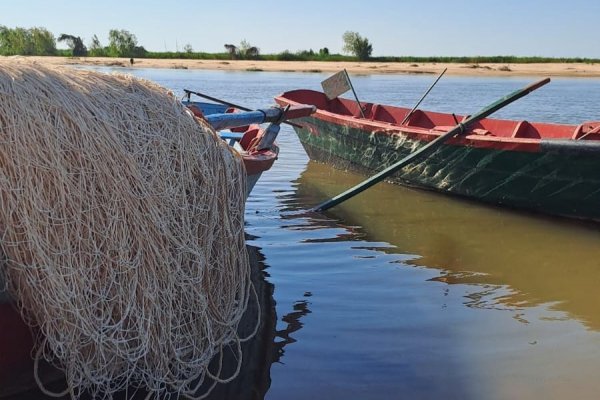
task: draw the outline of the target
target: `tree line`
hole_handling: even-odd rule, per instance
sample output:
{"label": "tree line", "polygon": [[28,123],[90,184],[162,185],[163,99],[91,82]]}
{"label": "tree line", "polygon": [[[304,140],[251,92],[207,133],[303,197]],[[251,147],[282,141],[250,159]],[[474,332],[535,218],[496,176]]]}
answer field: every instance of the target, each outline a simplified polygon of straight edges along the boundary
{"label": "tree line", "polygon": [[[136,57],[159,57],[166,54],[147,51],[143,46],[139,46],[135,35],[126,30],[113,29],[109,31],[109,45],[103,46],[96,34],[92,38],[90,44],[86,46],[80,36],[63,33],[56,38],[46,28],[36,27],[27,29],[19,27],[9,28],[0,24],[0,54],[5,56],[16,55],[54,56],[58,55],[83,56]],[[367,39],[362,37],[357,32],[347,32],[343,34],[344,51],[355,56],[360,60],[367,60],[371,56],[372,46]],[[231,44],[224,44],[226,57],[233,59],[261,59],[260,49],[243,39],[239,46]],[[292,53],[286,50],[279,54],[281,60],[292,59],[328,59],[330,56],[328,48],[323,48],[316,53],[311,50]],[[188,55],[182,58],[206,58],[204,57],[191,57],[198,54],[207,55],[209,53],[194,53],[191,45],[185,44],[183,53],[177,52],[176,55]],[[69,49],[66,53],[57,49],[57,42],[64,42]]]}
{"label": "tree line", "polygon": [[[87,46],[79,36],[63,33],[56,38],[46,28],[36,27],[27,29],[19,27],[12,29],[0,24],[0,55],[75,56],[145,58],[222,59],[246,59],[288,61],[364,61],[426,63],[464,63],[476,65],[480,63],[598,63],[600,60],[589,58],[564,58],[504,56],[446,57],[432,56],[426,57],[400,56],[372,57],[373,47],[369,40],[356,32],[348,31],[342,35],[343,52],[350,55],[332,54],[327,47],[315,51],[311,49],[294,52],[287,50],[274,54],[260,54],[260,49],[243,39],[239,45],[225,44],[223,53],[195,52],[189,43],[184,46],[183,51],[171,52],[152,52],[139,45],[136,36],[127,30],[119,29],[110,29],[107,44],[103,45],[95,34]],[[68,50],[57,50],[57,42],[66,43]]]}
{"label": "tree line", "polygon": [[[55,38],[53,34],[44,28],[36,27],[27,29],[19,27],[11,29],[0,24],[0,54],[5,56],[18,55],[52,56],[59,55],[84,56],[131,57],[143,57],[148,53],[143,47],[138,45],[136,36],[128,31],[115,29],[109,31],[109,45],[103,46],[96,35],[93,36],[88,49],[81,37],[64,33]],[[66,55],[57,49],[57,42],[64,42],[69,49]]]}

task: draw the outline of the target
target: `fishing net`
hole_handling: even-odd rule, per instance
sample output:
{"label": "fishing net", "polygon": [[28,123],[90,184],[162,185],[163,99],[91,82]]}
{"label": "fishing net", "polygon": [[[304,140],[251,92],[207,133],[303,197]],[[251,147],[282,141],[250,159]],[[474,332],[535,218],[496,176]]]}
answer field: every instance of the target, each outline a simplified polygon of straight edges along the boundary
{"label": "fishing net", "polygon": [[36,339],[37,359],[45,359],[65,372],[68,385],[66,393],[76,398],[85,393],[108,399],[125,387],[143,387],[152,395],[175,393],[202,397],[218,382],[230,381],[234,376],[220,376],[219,353],[226,351],[241,353],[237,326],[250,296],[249,265],[244,242],[243,222],[245,178],[242,162],[207,125],[194,119],[174,97],[160,86],[134,77],[62,68],[50,68],[26,62],[2,60],[0,64],[0,244],[4,259],[0,271],[25,320],[39,332]]}

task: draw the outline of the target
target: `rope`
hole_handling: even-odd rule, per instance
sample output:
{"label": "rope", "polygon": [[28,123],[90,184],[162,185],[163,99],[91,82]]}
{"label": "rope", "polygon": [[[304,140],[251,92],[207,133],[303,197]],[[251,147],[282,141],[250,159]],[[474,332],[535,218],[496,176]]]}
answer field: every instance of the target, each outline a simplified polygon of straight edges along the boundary
{"label": "rope", "polygon": [[239,353],[238,362],[242,362],[237,326],[248,303],[251,288],[243,227],[245,175],[241,159],[222,142],[207,124],[196,121],[172,95],[156,84],[124,75],[108,75],[90,71],[47,67],[23,61],[1,60],[0,71],[0,247],[6,257],[0,271],[26,322],[40,331],[36,341],[37,362],[42,358],[64,371],[72,399],[87,393],[94,398],[108,398],[128,387],[143,387],[152,395],[161,396],[172,391],[198,399],[208,394],[193,392],[203,381],[228,382],[233,376],[222,377],[208,371],[209,362],[228,347]]}

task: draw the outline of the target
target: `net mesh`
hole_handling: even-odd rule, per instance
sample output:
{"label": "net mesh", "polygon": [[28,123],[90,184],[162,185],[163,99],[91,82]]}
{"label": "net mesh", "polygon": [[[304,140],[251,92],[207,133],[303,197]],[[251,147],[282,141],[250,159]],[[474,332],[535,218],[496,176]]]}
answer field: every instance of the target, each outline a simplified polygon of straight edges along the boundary
{"label": "net mesh", "polygon": [[220,376],[218,362],[209,367],[210,361],[227,347],[241,352],[237,326],[247,304],[251,288],[243,228],[245,174],[241,159],[219,139],[211,128],[190,116],[172,94],[158,85],[131,76],[43,66],[24,61],[1,60],[0,67],[0,244],[4,257],[0,271],[25,320],[39,332],[36,342],[37,358],[46,360],[65,371],[70,395],[75,398],[86,392],[96,397],[110,398],[125,387],[138,386],[158,395],[173,392],[202,398],[214,384],[233,378]]}

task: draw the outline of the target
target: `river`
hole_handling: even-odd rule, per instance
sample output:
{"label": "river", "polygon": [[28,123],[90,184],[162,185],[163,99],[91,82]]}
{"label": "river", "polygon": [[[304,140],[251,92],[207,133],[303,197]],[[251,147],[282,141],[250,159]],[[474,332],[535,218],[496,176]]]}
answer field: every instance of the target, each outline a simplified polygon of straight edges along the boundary
{"label": "river", "polygon": [[[219,396],[236,398],[297,399],[532,399],[597,398],[600,388],[600,231],[599,227],[502,209],[417,190],[382,183],[325,214],[306,213],[308,208],[360,181],[363,177],[309,161],[291,127],[283,126],[279,139],[281,154],[273,169],[262,176],[247,203],[246,216],[248,243],[258,248],[264,272],[263,282],[272,292],[272,310],[264,310],[274,320],[262,337],[269,341],[260,360],[241,374],[253,374],[260,368],[262,378],[236,392],[221,390]],[[165,86],[180,94],[185,87],[252,108],[273,105],[273,95],[296,88],[318,89],[326,74],[133,69],[126,70]],[[578,124],[585,120],[599,119],[600,79],[555,79],[551,83],[495,114],[499,117]],[[486,105],[538,78],[483,78],[443,77],[420,108],[471,115]],[[436,77],[429,75],[370,75],[352,77],[358,96],[366,101],[411,107]]]}

